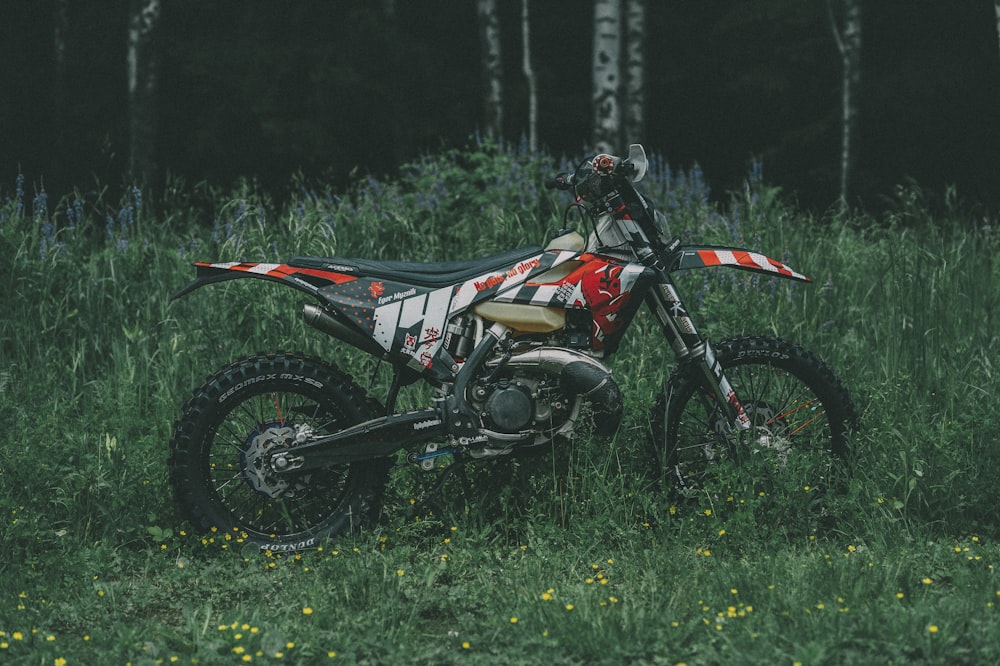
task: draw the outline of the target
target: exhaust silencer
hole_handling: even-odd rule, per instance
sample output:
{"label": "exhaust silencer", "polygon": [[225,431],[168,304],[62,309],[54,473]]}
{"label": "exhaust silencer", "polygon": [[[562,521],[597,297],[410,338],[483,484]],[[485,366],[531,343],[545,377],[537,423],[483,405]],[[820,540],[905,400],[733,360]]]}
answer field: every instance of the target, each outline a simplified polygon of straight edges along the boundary
{"label": "exhaust silencer", "polygon": [[302,311],[303,317],[306,323],[319,330],[376,356],[380,357],[386,352],[374,339],[364,335],[332,315],[325,309],[312,304],[305,304]]}

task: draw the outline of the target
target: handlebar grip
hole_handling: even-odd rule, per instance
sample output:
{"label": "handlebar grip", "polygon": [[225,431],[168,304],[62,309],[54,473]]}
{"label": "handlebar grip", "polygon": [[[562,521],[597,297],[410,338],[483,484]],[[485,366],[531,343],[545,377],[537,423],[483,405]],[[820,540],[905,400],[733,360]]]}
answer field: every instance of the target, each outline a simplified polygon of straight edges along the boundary
{"label": "handlebar grip", "polygon": [[544,186],[547,189],[551,189],[568,190],[572,188],[571,176],[565,173],[560,173],[553,177],[545,179]]}

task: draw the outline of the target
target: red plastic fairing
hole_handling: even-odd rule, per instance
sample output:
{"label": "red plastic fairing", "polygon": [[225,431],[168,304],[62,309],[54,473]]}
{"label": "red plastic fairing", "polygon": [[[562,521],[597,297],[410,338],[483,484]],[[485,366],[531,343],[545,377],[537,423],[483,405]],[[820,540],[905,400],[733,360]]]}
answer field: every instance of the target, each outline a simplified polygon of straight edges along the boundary
{"label": "red plastic fairing", "polygon": [[320,287],[354,281],[356,277],[330,271],[293,267],[286,264],[275,264],[255,262],[232,262],[218,263],[196,262],[197,277],[174,295],[172,299],[177,299],[205,285],[240,278],[255,278],[281,282],[305,292],[315,295]]}
{"label": "red plastic fairing", "polygon": [[758,272],[805,282],[811,282],[810,278],[795,271],[785,264],[762,254],[738,248],[702,246],[704,247],[686,247],[682,249],[680,258],[676,270],[680,270],[718,266],[727,266],[739,269]]}

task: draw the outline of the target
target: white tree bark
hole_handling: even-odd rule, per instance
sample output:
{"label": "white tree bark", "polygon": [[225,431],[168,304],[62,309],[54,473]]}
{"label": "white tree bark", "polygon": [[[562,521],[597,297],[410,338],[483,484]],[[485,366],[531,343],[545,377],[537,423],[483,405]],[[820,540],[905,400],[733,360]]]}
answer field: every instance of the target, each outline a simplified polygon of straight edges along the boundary
{"label": "white tree bark", "polygon": [[646,0],[626,0],[625,19],[626,26],[625,31],[625,70],[626,74],[624,108],[624,144],[641,143],[645,140],[645,36]]}
{"label": "white tree bark", "polygon": [[994,6],[996,22],[996,28],[998,39],[998,44],[1000,44],[1000,0],[994,0]]}
{"label": "white tree bark", "polygon": [[497,138],[501,136],[503,121],[503,95],[500,26],[496,0],[477,0],[477,14],[480,34],[483,83],[485,91],[484,96],[484,118],[485,132],[488,137]]}
{"label": "white tree bark", "polygon": [[59,83],[64,83],[67,58],[67,40],[69,33],[69,13],[68,0],[56,0],[54,4],[54,43],[53,41],[55,59],[56,79]]}
{"label": "white tree bark", "polygon": [[528,138],[529,150],[533,153],[537,151],[538,145],[537,131],[538,111],[537,88],[535,75],[531,60],[530,43],[530,33],[529,0],[522,0],[522,34],[523,50],[522,65],[528,88],[528,99],[529,103],[528,114],[529,127]]}
{"label": "white tree bark", "polygon": [[840,197],[841,205],[846,206],[850,192],[853,167],[857,160],[857,152],[855,137],[857,122],[857,93],[860,85],[862,37],[861,0],[838,0],[844,16],[838,21],[828,1],[832,30],[841,57],[842,69],[842,108],[841,117],[842,123]]}
{"label": "white tree bark", "polygon": [[[54,70],[52,91],[55,144],[55,154],[54,159],[57,165],[66,151],[68,104],[66,89],[68,82],[67,70],[68,58],[68,38],[70,34],[69,0],[57,0],[54,4],[53,28]],[[53,168],[58,170],[58,165]]]}
{"label": "white tree bark", "polygon": [[129,138],[129,164],[133,177],[142,182],[154,178],[156,171],[155,144],[157,119],[155,98],[158,85],[158,56],[155,38],[161,11],[160,0],[131,0],[128,30],[127,55]]}
{"label": "white tree bark", "polygon": [[622,116],[619,95],[621,83],[621,0],[594,0],[593,66],[593,79],[592,102],[594,115],[593,130],[593,141],[595,149],[602,152],[614,152],[620,143],[621,123]]}

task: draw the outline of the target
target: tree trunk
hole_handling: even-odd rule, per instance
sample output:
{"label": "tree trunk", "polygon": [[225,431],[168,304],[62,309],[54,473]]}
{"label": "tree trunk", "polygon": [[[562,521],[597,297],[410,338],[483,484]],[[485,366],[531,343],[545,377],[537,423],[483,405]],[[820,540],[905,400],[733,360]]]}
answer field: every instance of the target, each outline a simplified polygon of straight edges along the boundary
{"label": "tree trunk", "polygon": [[[390,157],[393,164],[402,164],[412,157],[413,141],[411,124],[413,119],[404,103],[392,103],[385,111],[388,117],[383,131],[388,135],[391,153]],[[397,48],[386,49],[383,55],[387,76],[387,84],[392,88],[400,89],[405,87],[404,81],[410,74],[406,61],[408,55],[403,49]],[[396,44],[402,41],[400,35],[400,20],[396,0],[382,0],[382,29],[390,44]],[[339,17],[332,18],[335,22]]]}
{"label": "tree trunk", "polygon": [[593,78],[592,102],[594,115],[593,132],[593,141],[595,149],[602,152],[614,152],[620,143],[621,123],[621,107],[619,101],[619,91],[621,83],[621,40],[620,36],[621,12],[621,0],[594,0]]}
{"label": "tree trunk", "polygon": [[838,21],[828,1],[832,30],[841,57],[842,69],[842,132],[841,149],[840,202],[841,206],[847,206],[854,166],[857,162],[857,150],[855,138],[857,123],[857,94],[860,86],[862,37],[861,0],[839,0],[843,11],[843,19]]}
{"label": "tree trunk", "polygon": [[537,152],[538,145],[537,130],[538,113],[536,80],[530,53],[530,35],[529,0],[522,0],[522,14],[523,72],[526,79],[528,90],[528,121],[529,126],[528,141],[529,150],[533,153]]}
{"label": "tree trunk", "polygon": [[624,144],[641,143],[645,140],[645,38],[646,0],[626,0],[625,18],[626,24],[625,31],[626,41],[625,45],[626,73],[624,111]]}
{"label": "tree trunk", "polygon": [[500,26],[496,0],[477,0],[477,13],[480,37],[483,84],[485,92],[483,101],[485,132],[488,137],[497,138],[501,136],[503,123],[503,89],[502,80],[503,72],[501,52]]}
{"label": "tree trunk", "polygon": [[998,44],[1000,44],[1000,0],[994,0],[994,6],[996,22],[996,30],[998,38]]}
{"label": "tree trunk", "polygon": [[54,32],[53,36],[54,68],[52,90],[54,137],[54,148],[51,167],[53,174],[61,174],[62,159],[68,152],[67,142],[68,124],[68,101],[66,91],[68,80],[67,70],[68,56],[68,40],[70,33],[69,0],[54,0]]}
{"label": "tree trunk", "polygon": [[130,13],[128,30],[127,57],[128,84],[129,152],[129,167],[132,177],[140,183],[151,183],[157,175],[156,148],[157,123],[156,96],[158,85],[158,66],[157,29],[161,11],[160,0],[131,0],[129,9]]}

